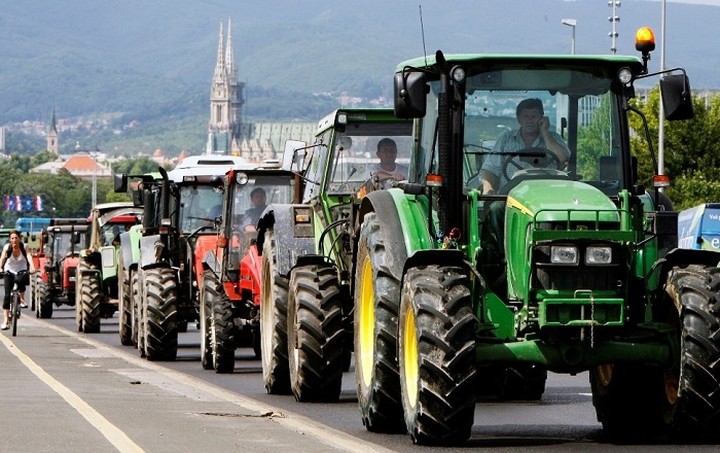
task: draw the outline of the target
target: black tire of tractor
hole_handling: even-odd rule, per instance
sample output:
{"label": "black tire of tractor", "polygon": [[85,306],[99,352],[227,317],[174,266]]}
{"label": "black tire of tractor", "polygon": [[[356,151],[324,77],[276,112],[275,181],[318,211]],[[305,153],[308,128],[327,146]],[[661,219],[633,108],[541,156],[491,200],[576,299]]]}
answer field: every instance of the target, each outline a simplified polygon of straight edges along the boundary
{"label": "black tire of tractor", "polygon": [[212,322],[211,326],[212,338],[212,352],[214,368],[215,372],[225,374],[232,373],[235,367],[236,331],[233,319],[232,303],[227,296],[223,288],[218,284],[216,287],[218,291],[217,295],[212,300]]}
{"label": "black tire of tractor", "polygon": [[77,283],[80,287],[80,297],[78,310],[80,311],[81,325],[82,332],[87,333],[100,333],[100,308],[103,296],[101,293],[101,287],[99,273],[94,272],[87,272],[82,274],[80,279]]}
{"label": "black tire of tractor", "polygon": [[296,400],[300,402],[333,402],[339,400],[343,373],[344,330],[342,309],[345,301],[341,291],[336,269],[329,265],[308,265],[295,268],[291,271],[288,299],[288,352],[291,388]]}
{"label": "black tire of tractor", "polygon": [[678,381],[677,401],[672,422],[674,435],[679,439],[689,439],[694,441],[717,442],[720,438],[720,371],[717,365],[720,361],[720,269],[716,267],[690,266],[683,269],[676,268],[668,275],[668,293],[674,300],[676,306],[680,306],[680,373]]}
{"label": "black tire of tractor", "polygon": [[131,281],[130,283],[131,274],[129,270],[125,269],[121,262],[118,266],[119,293],[118,296],[118,325],[120,341],[122,345],[129,346],[133,345],[132,336],[132,309],[130,301],[131,294]]}
{"label": "black tire of tractor", "polygon": [[138,269],[133,269],[130,277],[131,287],[132,324],[132,335],[133,343],[140,351],[142,356],[144,357],[144,346],[142,330],[143,321],[142,312],[142,291],[140,281],[140,277]]}
{"label": "black tire of tractor", "polygon": [[541,399],[544,392],[547,378],[547,369],[539,365],[531,364],[525,365],[516,365],[504,368],[504,379],[502,391],[502,398],[506,400],[514,400],[537,401]]}
{"label": "black tire of tractor", "polygon": [[277,267],[276,246],[274,236],[274,231],[271,229],[266,231],[263,247],[261,268],[262,272],[260,316],[261,358],[264,386],[268,394],[291,394],[288,359],[287,310],[288,286],[289,282],[286,277],[278,274]]}
{"label": "black tire of tractor", "polygon": [[145,305],[144,334],[146,358],[151,361],[171,361],[176,359],[178,347],[177,306],[177,278],[174,270],[164,267],[146,269],[144,273],[143,300]]}
{"label": "black tire of tractor", "polygon": [[404,279],[399,319],[399,355],[403,409],[408,433],[414,443],[425,445],[457,445],[466,441],[470,436],[473,423],[476,394],[475,317],[472,309],[469,277],[462,267],[433,265],[408,269]]}
{"label": "black tire of tractor", "polygon": [[45,319],[51,319],[53,312],[53,307],[49,284],[38,278],[36,282],[37,287],[36,292],[36,313],[38,318]]}
{"label": "black tire of tractor", "polygon": [[642,364],[624,363],[599,365],[591,369],[589,375],[593,401],[598,421],[602,423],[605,434],[611,439],[623,442],[634,442],[653,439],[665,432],[670,420],[672,408],[666,393],[664,370],[660,367]]}
{"label": "black tire of tractor", "polygon": [[406,433],[402,409],[399,371],[397,359],[398,331],[397,321],[400,297],[400,275],[394,274],[389,264],[394,260],[399,260],[387,246],[375,213],[367,213],[360,230],[356,266],[354,297],[354,337],[355,371],[358,402],[363,423],[368,431],[388,433]]}
{"label": "black tire of tractor", "polygon": [[203,272],[203,285],[200,290],[199,295],[200,321],[201,360],[202,369],[209,370],[214,369],[212,349],[212,332],[211,334],[213,300],[217,293],[217,279],[213,271],[207,270]]}

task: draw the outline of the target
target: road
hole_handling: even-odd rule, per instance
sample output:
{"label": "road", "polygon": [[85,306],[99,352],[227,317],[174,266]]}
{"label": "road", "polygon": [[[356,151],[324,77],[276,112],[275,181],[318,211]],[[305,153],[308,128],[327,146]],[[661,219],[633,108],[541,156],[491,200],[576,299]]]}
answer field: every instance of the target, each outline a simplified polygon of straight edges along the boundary
{"label": "road", "polygon": [[[8,330],[0,333],[0,369],[6,383],[2,400],[3,421],[0,425],[0,451],[195,451],[216,450],[273,451],[286,448],[296,451],[418,451],[406,435],[382,435],[367,432],[361,424],[355,396],[354,373],[344,375],[341,401],[331,404],[296,403],[291,396],[266,395],[262,384],[261,365],[249,349],[238,350],[235,373],[222,375],[201,368],[199,353],[199,331],[191,325],[188,332],[181,334],[178,358],[175,362],[150,362],[141,358],[134,348],[119,345],[117,318],[102,320],[101,334],[77,334],[73,307],[56,307],[52,320],[37,320],[28,309],[20,320],[18,337],[12,337]],[[433,452],[455,452],[471,448],[479,452],[500,449],[506,452],[586,449],[600,451],[608,448],[633,450],[651,448],[655,451],[677,450],[678,445],[618,445],[604,439],[600,424],[596,421],[587,374],[574,376],[550,374],[545,395],[540,402],[478,402],[471,439],[461,448],[432,448]],[[717,446],[683,446],[683,451],[717,451]]]}

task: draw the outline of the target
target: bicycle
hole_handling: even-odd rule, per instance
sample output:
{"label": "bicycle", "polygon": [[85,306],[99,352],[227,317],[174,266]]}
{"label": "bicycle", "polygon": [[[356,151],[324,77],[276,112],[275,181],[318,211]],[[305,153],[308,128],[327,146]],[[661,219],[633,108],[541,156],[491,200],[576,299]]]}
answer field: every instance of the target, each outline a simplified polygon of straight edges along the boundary
{"label": "bicycle", "polygon": [[17,321],[21,314],[21,306],[20,293],[18,289],[18,282],[24,281],[26,285],[29,283],[29,275],[28,271],[22,270],[15,275],[11,299],[10,315],[12,326],[12,336],[17,336]]}

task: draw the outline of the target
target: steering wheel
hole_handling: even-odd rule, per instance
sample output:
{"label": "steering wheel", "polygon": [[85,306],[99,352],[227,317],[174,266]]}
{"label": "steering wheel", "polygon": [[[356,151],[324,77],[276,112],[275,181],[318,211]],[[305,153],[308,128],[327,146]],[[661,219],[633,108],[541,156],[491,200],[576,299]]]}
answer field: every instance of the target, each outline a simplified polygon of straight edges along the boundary
{"label": "steering wheel", "polygon": [[538,147],[526,147],[505,157],[502,166],[502,174],[508,182],[512,179],[509,175],[508,171],[509,167],[514,167],[516,171],[526,169],[513,159],[520,157],[522,161],[527,162],[538,168],[540,167],[545,168],[552,164],[555,170],[561,170],[563,166],[556,154],[546,148]]}

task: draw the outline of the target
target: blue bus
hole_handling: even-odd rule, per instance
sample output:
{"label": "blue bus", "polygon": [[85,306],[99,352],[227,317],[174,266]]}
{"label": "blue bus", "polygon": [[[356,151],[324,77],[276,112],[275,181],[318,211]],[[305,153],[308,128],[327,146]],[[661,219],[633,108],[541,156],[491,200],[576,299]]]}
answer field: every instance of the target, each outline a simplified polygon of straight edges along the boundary
{"label": "blue bus", "polygon": [[15,226],[16,229],[23,233],[38,233],[42,231],[42,229],[50,225],[50,218],[34,217],[22,217],[17,219]]}

